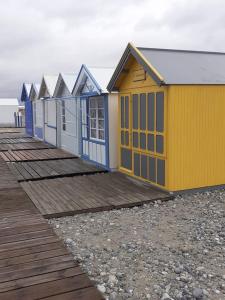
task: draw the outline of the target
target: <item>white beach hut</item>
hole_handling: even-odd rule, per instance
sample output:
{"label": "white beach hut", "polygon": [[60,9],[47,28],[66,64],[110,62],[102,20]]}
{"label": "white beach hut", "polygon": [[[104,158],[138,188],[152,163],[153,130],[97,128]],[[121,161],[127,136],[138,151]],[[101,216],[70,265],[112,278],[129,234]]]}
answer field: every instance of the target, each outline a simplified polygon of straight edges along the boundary
{"label": "white beach hut", "polygon": [[29,99],[32,105],[32,109],[33,119],[32,117],[33,123],[33,135],[34,137],[42,139],[43,137],[43,135],[39,136],[40,134],[38,123],[36,116],[36,101],[37,101],[40,88],[40,84],[36,83],[32,83],[29,96]]}
{"label": "white beach hut", "polygon": [[79,155],[79,118],[80,114],[79,107],[79,101],[75,101],[75,97],[72,97],[72,92],[77,76],[75,73],[60,73],[57,82],[54,94],[54,98],[57,103],[57,146],[63,149],[76,155]]}
{"label": "white beach hut", "polygon": [[106,88],[107,84],[113,73],[114,69],[112,68],[93,68],[82,65],[74,87],[73,94],[76,98],[79,97],[81,110],[80,125],[81,130],[80,143],[80,150],[82,158],[93,162],[97,165],[99,165],[107,169],[112,170],[117,169],[118,163],[118,152],[117,148],[118,134],[118,93],[109,93]]}
{"label": "white beach hut", "polygon": [[42,79],[40,88],[38,96],[38,98],[36,101],[36,118],[38,122],[38,126],[40,131],[42,131],[42,139],[43,139],[47,142],[53,145],[56,145],[56,101],[50,99],[53,97],[53,96],[57,81],[58,77],[57,75],[44,75]]}

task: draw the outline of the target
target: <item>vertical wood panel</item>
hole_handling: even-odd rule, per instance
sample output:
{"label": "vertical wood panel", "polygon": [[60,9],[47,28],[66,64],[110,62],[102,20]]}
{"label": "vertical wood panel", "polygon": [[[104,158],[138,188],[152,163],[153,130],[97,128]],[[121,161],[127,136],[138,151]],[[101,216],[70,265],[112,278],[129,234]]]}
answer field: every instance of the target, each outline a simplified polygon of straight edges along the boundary
{"label": "vertical wood panel", "polygon": [[225,86],[208,86],[172,86],[169,88],[168,135],[168,168],[169,190],[177,190],[190,189],[223,184],[225,183],[225,174],[224,170],[225,160],[225,119],[224,115],[225,109]]}

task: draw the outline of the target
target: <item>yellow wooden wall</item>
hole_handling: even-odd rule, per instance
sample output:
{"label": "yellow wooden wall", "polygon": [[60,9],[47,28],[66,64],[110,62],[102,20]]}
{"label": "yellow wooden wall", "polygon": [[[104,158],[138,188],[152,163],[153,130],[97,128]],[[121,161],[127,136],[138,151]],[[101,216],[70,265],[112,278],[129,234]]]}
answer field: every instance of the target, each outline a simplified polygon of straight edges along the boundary
{"label": "yellow wooden wall", "polygon": [[225,184],[225,86],[216,85],[212,86],[206,85],[174,85],[168,87],[168,109],[167,132],[167,188],[171,191],[190,189]]}

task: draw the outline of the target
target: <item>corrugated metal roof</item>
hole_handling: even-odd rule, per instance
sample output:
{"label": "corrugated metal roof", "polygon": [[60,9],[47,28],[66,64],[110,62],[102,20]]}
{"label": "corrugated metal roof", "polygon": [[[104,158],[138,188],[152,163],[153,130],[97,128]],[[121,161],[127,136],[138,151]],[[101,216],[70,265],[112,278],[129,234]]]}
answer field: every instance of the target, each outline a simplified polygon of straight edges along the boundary
{"label": "corrugated metal roof", "polygon": [[163,78],[164,83],[169,84],[225,84],[225,53],[213,52],[194,51],[178,50],[166,49],[144,48],[138,47],[138,49],[144,57],[159,73]]}
{"label": "corrugated metal roof", "polygon": [[43,77],[49,93],[51,97],[53,96],[57,81],[58,77],[58,75],[44,75],[44,77]]}
{"label": "corrugated metal roof", "polygon": [[63,77],[64,82],[66,85],[70,93],[72,93],[72,91],[74,87],[77,77],[77,73],[61,73],[62,79]]}
{"label": "corrugated metal roof", "polygon": [[104,67],[87,67],[88,70],[92,76],[99,86],[102,92],[108,92],[107,89],[107,85],[110,79],[111,78],[114,71],[114,68]]}
{"label": "corrugated metal roof", "polygon": [[18,106],[19,104],[19,102],[17,98],[0,98],[0,106],[4,105],[5,106]]}

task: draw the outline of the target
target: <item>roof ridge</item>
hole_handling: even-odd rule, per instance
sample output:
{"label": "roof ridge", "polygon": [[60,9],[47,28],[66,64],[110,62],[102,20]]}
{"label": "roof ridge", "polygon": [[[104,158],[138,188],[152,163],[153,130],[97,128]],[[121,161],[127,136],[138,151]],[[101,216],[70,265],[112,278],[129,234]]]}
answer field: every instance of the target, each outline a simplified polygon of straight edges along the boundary
{"label": "roof ridge", "polygon": [[225,52],[209,51],[194,50],[180,49],[176,49],[160,48],[155,48],[141,47],[137,47],[137,49],[142,50],[150,50],[170,52],[178,52],[191,53],[208,54],[218,54],[225,55]]}

